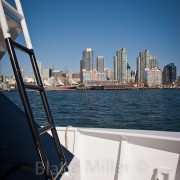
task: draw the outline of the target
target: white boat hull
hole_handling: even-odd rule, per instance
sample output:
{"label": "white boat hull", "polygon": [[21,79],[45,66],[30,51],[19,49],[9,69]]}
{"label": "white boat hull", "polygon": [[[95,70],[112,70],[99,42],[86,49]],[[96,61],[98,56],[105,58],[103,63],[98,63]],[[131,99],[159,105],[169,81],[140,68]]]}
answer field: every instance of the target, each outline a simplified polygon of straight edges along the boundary
{"label": "white boat hull", "polygon": [[180,162],[179,158],[180,150],[180,133],[149,131],[130,130],[110,129],[101,129],[79,128],[65,128],[57,127],[58,134],[62,144],[67,147],[69,151],[73,153],[75,157],[70,164],[69,169],[70,170],[68,176],[65,174],[61,179],[86,180],[158,180],[180,180]]}

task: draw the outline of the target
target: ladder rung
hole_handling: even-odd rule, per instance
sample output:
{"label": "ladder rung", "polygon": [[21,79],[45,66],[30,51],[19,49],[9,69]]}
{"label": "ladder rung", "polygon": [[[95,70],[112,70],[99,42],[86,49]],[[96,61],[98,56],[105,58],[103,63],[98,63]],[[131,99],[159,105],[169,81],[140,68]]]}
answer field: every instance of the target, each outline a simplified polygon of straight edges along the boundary
{"label": "ladder rung", "polygon": [[50,130],[56,126],[54,124],[50,124],[48,125],[43,127],[39,129],[38,130],[38,131],[40,135],[48,131],[49,130]]}
{"label": "ladder rung", "polygon": [[34,85],[29,85],[25,84],[25,88],[29,89],[38,90],[43,90],[44,88],[45,87]]}
{"label": "ladder rung", "polygon": [[33,53],[31,49],[29,49],[26,47],[18,43],[13,41],[14,47],[26,53],[31,54]]}

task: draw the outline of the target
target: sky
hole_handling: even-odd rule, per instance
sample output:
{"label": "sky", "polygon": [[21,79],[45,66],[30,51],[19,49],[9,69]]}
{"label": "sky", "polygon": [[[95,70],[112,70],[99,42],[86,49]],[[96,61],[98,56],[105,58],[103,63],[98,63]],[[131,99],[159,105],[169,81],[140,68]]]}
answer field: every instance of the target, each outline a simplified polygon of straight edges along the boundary
{"label": "sky", "polygon": [[[94,52],[94,65],[96,65],[95,60],[97,56],[104,56],[105,60],[105,67],[110,67],[113,71],[113,57],[118,49],[123,47],[127,49],[127,54],[128,62],[132,69],[132,70],[136,70],[136,58],[143,49],[149,49],[150,53],[157,56],[159,60],[161,68],[170,63],[174,63],[177,67],[177,75],[180,75],[180,0],[53,0],[21,0],[27,24],[36,56],[36,59],[42,61],[44,68],[53,68],[59,70],[67,70],[75,72],[79,72],[80,66],[80,61],[82,57],[82,51],[86,48],[91,48]],[[10,74],[8,56],[6,55],[1,63],[1,72],[5,74]],[[28,71],[30,68],[23,60],[20,65]],[[17,40],[22,43],[23,36],[22,35]]]}

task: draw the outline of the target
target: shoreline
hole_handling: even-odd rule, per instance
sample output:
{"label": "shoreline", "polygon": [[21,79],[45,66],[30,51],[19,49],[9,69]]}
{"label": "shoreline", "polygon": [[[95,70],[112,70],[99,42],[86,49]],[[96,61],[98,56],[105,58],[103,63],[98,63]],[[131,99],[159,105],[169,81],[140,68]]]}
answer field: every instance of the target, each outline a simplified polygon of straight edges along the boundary
{"label": "shoreline", "polygon": [[98,86],[90,86],[86,87],[77,87],[77,90],[180,90],[180,87],[172,87],[174,88],[170,87],[154,88],[148,88],[140,87],[136,88],[128,87],[122,87],[124,88],[120,87],[114,87]]}
{"label": "shoreline", "polygon": [[[53,88],[47,89],[45,87],[45,91],[74,91],[78,90],[82,91],[89,90],[180,90],[180,87],[172,87],[174,88],[170,87],[154,88],[147,88],[141,87],[137,88],[127,87],[108,87],[108,88],[105,86],[88,86],[86,87],[76,87],[76,89],[60,89],[56,88],[58,89]],[[4,90],[0,89],[0,92],[14,92],[18,91],[18,89],[8,90]],[[29,91],[35,91],[33,90],[26,90]]]}

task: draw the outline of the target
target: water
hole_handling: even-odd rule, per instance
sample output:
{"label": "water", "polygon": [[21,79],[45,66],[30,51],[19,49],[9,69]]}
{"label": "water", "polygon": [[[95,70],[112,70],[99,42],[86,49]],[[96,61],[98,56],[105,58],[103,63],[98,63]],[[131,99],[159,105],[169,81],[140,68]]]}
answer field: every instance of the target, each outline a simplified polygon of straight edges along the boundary
{"label": "water", "polygon": [[[61,126],[66,126],[71,125],[75,127],[89,127],[108,128],[131,129],[153,130],[164,131],[176,131],[180,132],[180,90],[145,90],[113,91],[102,91],[89,90],[85,91],[50,91],[46,92],[47,96],[56,125]],[[27,92],[31,100],[31,105],[33,109],[33,113],[35,114],[37,121],[42,125],[45,121],[45,114],[41,105],[38,92]],[[6,92],[5,94],[20,107],[22,108],[21,102],[18,99],[18,92]]]}

